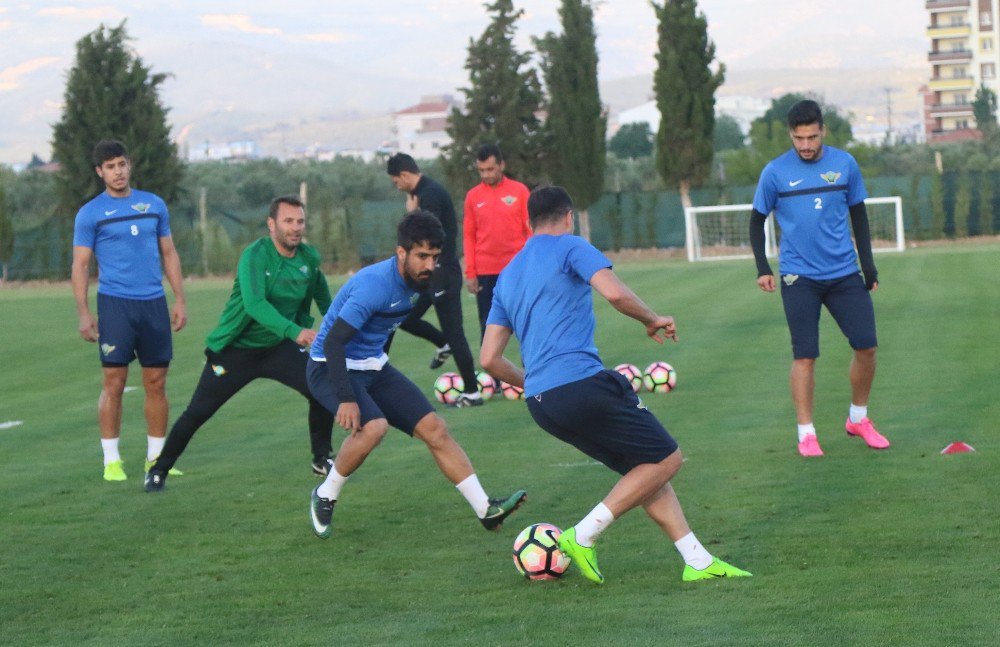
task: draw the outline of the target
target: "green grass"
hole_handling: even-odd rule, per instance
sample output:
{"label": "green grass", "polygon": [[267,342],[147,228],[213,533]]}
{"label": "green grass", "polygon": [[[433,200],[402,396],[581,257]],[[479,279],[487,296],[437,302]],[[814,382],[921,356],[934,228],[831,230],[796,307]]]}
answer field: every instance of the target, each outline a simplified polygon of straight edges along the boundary
{"label": "green grass", "polygon": [[[482,409],[443,412],[490,492],[527,487],[530,500],[498,535],[484,532],[421,445],[394,431],[345,488],[328,542],[314,538],[308,519],[309,459],[305,402],[277,383],[257,382],[240,394],[197,434],[162,496],[141,492],[144,433],[140,390],[126,395],[122,449],[130,479],[122,484],[103,483],[94,409],[101,382],[95,347],[78,340],[69,286],[0,290],[0,421],[23,420],[25,424],[0,431],[0,645],[366,644],[865,645],[994,645],[1000,625],[997,387],[1000,275],[996,245],[908,251],[878,256],[882,287],[875,296],[881,346],[871,414],[894,447],[878,454],[842,432],[850,393],[845,373],[851,352],[826,314],[823,320],[815,420],[827,457],[806,462],[796,455],[794,417],[786,383],[791,351],[778,297],[755,289],[751,263],[635,262],[617,270],[654,308],[677,317],[681,341],[662,348],[645,339],[640,326],[599,304],[597,341],[607,365],[669,360],[680,373],[677,391],[644,399],[680,442],[688,462],[674,481],[692,527],[712,552],[755,573],[752,579],[682,585],[682,563],[670,542],[638,510],[622,518],[601,539],[601,565],[608,583],[595,588],[574,572],[556,583],[529,583],[515,575],[509,545],[521,527],[540,520],[570,527],[603,497],[614,481],[612,474],[536,429],[522,404],[495,400]],[[169,388],[173,420],[187,403],[201,368],[203,338],[217,318],[230,283],[206,280],[188,286],[191,325],[176,336]],[[394,363],[430,391],[429,345],[403,334],[393,346]],[[939,450],[953,439],[970,442],[977,453],[940,457]],[[474,335],[474,301],[465,299],[467,331]]]}

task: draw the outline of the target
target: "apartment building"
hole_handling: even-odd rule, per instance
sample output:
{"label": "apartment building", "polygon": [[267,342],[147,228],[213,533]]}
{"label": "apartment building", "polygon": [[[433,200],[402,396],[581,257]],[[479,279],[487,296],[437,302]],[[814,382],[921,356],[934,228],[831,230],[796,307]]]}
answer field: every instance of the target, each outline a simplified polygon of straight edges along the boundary
{"label": "apartment building", "polygon": [[972,103],[980,86],[985,86],[1000,96],[1000,85],[997,75],[1000,64],[1000,13],[999,0],[926,0],[925,4],[930,20],[927,32],[931,45],[928,57],[931,67],[931,75],[924,94],[924,124],[927,140],[933,142],[954,141],[979,137],[973,114]]}

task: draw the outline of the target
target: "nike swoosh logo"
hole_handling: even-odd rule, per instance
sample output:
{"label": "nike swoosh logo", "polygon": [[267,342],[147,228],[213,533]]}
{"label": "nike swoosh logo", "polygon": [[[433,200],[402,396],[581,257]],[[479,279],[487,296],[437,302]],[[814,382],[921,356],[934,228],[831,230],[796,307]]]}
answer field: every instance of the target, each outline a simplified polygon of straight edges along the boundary
{"label": "nike swoosh logo", "polygon": [[476,205],[477,208],[480,208],[486,205],[488,203],[486,202],[481,202]]}
{"label": "nike swoosh logo", "polygon": [[440,290],[442,291],[435,292],[433,296],[436,297],[440,297],[440,296],[445,294],[446,290]]}
{"label": "nike swoosh logo", "polygon": [[801,183],[803,181],[801,178],[800,180],[794,181],[789,181],[789,186],[794,187]]}
{"label": "nike swoosh logo", "polygon": [[104,212],[104,215],[108,216],[112,215],[117,212],[117,209],[113,210]]}
{"label": "nike swoosh logo", "polygon": [[390,306],[391,308],[395,307],[401,303],[402,303],[402,300],[391,303]]}

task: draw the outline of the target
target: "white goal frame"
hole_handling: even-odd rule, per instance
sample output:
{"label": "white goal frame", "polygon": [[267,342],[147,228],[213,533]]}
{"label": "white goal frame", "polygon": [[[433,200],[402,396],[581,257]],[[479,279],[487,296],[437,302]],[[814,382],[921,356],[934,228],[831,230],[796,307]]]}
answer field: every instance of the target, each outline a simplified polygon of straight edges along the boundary
{"label": "white goal frame", "polygon": [[[752,204],[736,204],[686,208],[684,212],[685,218],[685,243],[688,261],[701,261],[744,259],[753,258],[752,251],[748,253],[724,253],[717,255],[703,255],[702,235],[698,220],[698,214],[714,214],[730,212],[737,213],[749,213],[753,208]],[[905,251],[905,236],[901,196],[869,198],[865,200],[865,205],[890,204],[894,206],[895,233],[894,245],[889,246],[873,246],[873,252],[895,251],[900,252]],[[772,212],[765,223],[765,253],[768,258],[774,258],[778,252],[777,238],[775,230],[775,219]],[[732,247],[746,247],[750,244],[746,241],[741,243],[734,243]]]}

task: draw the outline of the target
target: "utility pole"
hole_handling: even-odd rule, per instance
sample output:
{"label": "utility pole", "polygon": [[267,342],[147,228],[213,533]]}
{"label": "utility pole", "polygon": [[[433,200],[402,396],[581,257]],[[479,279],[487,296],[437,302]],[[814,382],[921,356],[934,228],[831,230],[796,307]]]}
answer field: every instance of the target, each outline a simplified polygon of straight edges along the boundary
{"label": "utility pole", "polygon": [[886,145],[891,145],[893,141],[892,138],[892,100],[891,96],[892,92],[892,88],[888,86],[884,88],[886,95],[887,125],[886,138],[885,136]]}

